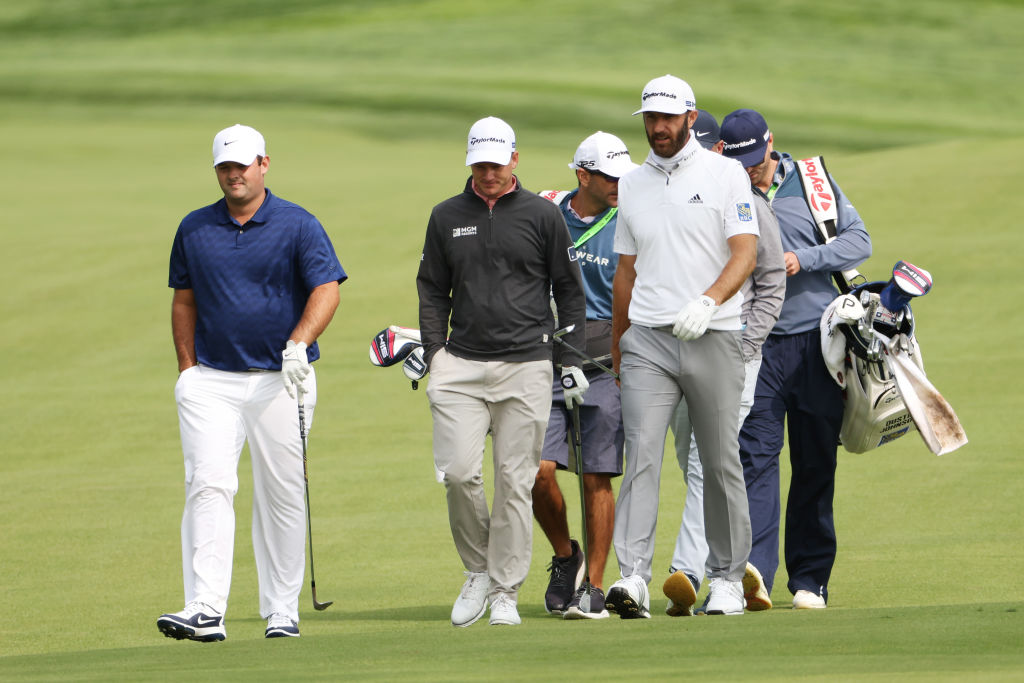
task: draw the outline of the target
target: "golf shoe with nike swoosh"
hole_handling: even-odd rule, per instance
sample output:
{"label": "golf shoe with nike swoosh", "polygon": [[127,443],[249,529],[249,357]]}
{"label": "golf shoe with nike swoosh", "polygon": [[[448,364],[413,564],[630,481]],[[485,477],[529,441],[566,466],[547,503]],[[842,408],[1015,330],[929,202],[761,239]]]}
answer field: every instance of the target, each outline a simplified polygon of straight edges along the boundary
{"label": "golf shoe with nike swoosh", "polygon": [[226,631],[224,625],[224,616],[205,603],[198,601],[192,601],[182,610],[178,612],[165,614],[158,618],[157,623],[158,628],[165,636],[179,640],[186,639],[202,642],[209,642],[222,641],[226,638]]}

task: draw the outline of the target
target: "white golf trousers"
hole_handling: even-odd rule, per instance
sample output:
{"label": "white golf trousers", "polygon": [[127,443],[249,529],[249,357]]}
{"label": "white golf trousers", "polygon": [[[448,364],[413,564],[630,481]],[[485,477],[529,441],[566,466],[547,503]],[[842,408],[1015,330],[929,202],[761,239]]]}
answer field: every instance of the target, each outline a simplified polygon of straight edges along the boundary
{"label": "white golf trousers", "polygon": [[[258,575],[261,617],[266,618],[276,611],[298,621],[298,598],[304,577],[305,527],[304,480],[297,402],[287,394],[279,371],[227,372],[199,365],[181,373],[175,388],[185,469],[185,504],[181,530],[185,603],[200,599],[222,613],[226,611],[231,579],[235,525],[233,500],[238,488],[237,468],[244,443],[249,443],[253,478],[252,538]],[[305,417],[307,430],[312,423],[316,399],[316,378],[311,370],[305,381]]]}

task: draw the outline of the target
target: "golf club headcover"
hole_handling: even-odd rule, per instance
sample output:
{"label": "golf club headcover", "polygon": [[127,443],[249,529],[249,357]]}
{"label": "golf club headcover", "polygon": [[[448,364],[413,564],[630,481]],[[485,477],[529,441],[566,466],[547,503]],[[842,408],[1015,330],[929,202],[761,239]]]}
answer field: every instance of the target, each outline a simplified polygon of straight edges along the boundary
{"label": "golf club headcover", "polygon": [[847,379],[845,367],[846,351],[846,337],[837,329],[838,325],[856,326],[857,322],[866,314],[863,305],[852,294],[844,294],[833,300],[826,309],[820,321],[821,348],[824,361],[831,377],[841,387],[845,388]]}
{"label": "golf club headcover", "polygon": [[413,350],[420,347],[420,339],[419,330],[412,328],[408,328],[392,325],[377,334],[372,340],[369,351],[369,359],[372,364],[381,367],[389,367],[406,359]]}
{"label": "golf club headcover", "polygon": [[415,382],[423,378],[428,372],[426,364],[424,360],[424,352],[422,346],[417,346],[406,358],[402,366],[403,372],[409,379]]}
{"label": "golf club headcover", "polygon": [[930,273],[907,262],[901,260],[894,265],[891,279],[881,292],[880,296],[882,305],[890,311],[896,313],[909,303],[912,298],[922,296],[932,288],[932,279]]}

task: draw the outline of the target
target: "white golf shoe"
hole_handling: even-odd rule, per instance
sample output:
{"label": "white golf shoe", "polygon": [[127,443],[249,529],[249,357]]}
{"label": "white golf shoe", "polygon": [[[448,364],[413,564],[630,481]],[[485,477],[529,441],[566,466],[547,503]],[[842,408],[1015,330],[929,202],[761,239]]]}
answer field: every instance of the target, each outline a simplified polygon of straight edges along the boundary
{"label": "white golf shoe", "polygon": [[281,613],[272,613],[268,619],[267,627],[265,633],[265,638],[292,637],[299,637],[300,633],[296,622],[286,615]]}
{"label": "white golf shoe", "polygon": [[793,609],[823,609],[827,606],[823,597],[808,590],[798,590],[795,594],[793,600]]}
{"label": "white golf shoe", "polygon": [[609,588],[606,598],[606,609],[617,614],[623,619],[650,618],[650,601],[648,587],[646,582],[640,575],[632,575],[618,580]]}
{"label": "white golf shoe", "polygon": [[507,594],[499,592],[494,598],[490,607],[490,625],[521,625],[521,619],[518,613],[516,599]]}
{"label": "white golf shoe", "polygon": [[489,577],[486,572],[465,572],[467,578],[463,585],[459,596],[454,603],[451,614],[451,623],[458,627],[466,627],[476,622],[486,612],[487,602],[487,597],[490,587]]}
{"label": "white golf shoe", "polygon": [[730,581],[722,577],[716,577],[709,580],[709,597],[706,607],[706,614],[711,615],[742,615],[744,610],[743,584],[739,581]]}

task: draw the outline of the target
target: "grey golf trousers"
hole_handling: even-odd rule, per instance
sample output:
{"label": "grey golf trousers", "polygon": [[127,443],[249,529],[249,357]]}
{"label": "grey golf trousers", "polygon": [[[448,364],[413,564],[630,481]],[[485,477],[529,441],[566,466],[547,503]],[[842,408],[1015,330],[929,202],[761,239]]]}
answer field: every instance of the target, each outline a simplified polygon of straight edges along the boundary
{"label": "grey golf trousers", "polygon": [[705,534],[709,550],[707,563],[708,577],[741,581],[751,546],[751,531],[744,479],[738,451],[738,414],[744,379],[740,331],[709,331],[696,340],[681,342],[668,329],[655,329],[634,324],[620,338],[620,375],[626,463],[615,512],[614,544],[622,576],[639,575],[647,582],[651,581],[659,498],[660,477],[668,428],[681,397],[685,398],[704,473],[704,500]]}
{"label": "grey golf trousers", "polygon": [[[527,576],[531,560],[533,523],[532,492],[550,412],[553,370],[551,360],[523,362],[475,361],[457,357],[442,349],[432,358],[427,393],[433,417],[433,445],[435,466],[446,487],[449,521],[456,548],[467,572],[486,572],[491,580],[490,597],[502,592],[516,599],[518,589]],[[494,465],[494,489],[492,509],[489,513],[483,480],[483,456],[488,430],[492,435],[492,454]]]}

